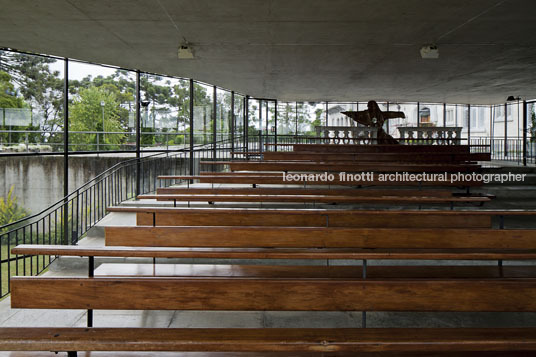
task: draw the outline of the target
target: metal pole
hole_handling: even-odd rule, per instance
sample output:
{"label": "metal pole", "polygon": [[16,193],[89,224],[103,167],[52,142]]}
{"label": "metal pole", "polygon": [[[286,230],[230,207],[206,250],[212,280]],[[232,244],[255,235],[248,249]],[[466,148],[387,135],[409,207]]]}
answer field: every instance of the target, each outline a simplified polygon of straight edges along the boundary
{"label": "metal pole", "polygon": [[299,135],[298,134],[298,102],[295,102],[295,121],[296,119],[295,126],[295,136]]}
{"label": "metal pole", "polygon": [[470,145],[471,127],[471,106],[472,105],[468,104],[467,108],[468,114],[467,116],[468,120],[468,124],[467,122],[468,128],[468,137],[467,141],[468,145]]}
{"label": "metal pole", "polygon": [[443,127],[446,127],[446,103],[443,103]]}
{"label": "metal pole", "polygon": [[214,161],[216,159],[216,155],[217,129],[217,90],[216,86],[213,86],[213,112],[212,116],[213,120],[213,127],[212,125],[213,131],[213,136],[212,141],[213,153],[212,157]]}
{"label": "metal pole", "polygon": [[140,72],[138,69],[136,72],[136,125],[136,197],[141,194],[141,165],[140,161],[141,157],[141,99],[140,92],[141,94],[140,85]]}
{"label": "metal pole", "polygon": [[194,83],[193,79],[190,79],[189,86],[189,94],[190,98],[189,107],[189,119],[190,123],[189,134],[190,138],[189,153],[189,171],[190,175],[194,175]]}
{"label": "metal pole", "polygon": [[244,101],[244,134],[245,152],[249,152],[248,132],[249,114],[249,95],[246,95]]}
{"label": "metal pole", "polygon": [[417,127],[420,127],[420,102],[417,102]]}
{"label": "metal pole", "polygon": [[325,126],[329,126],[328,109],[328,101],[326,101],[325,108]]}
{"label": "metal pole", "polygon": [[69,171],[68,167],[69,163],[69,107],[68,99],[69,95],[69,89],[68,84],[69,80],[69,76],[68,72],[69,62],[68,58],[64,58],[64,100],[63,104],[64,108],[64,155],[64,199],[63,222],[63,244],[69,244],[68,237],[69,239],[68,228],[68,212],[69,176]]}
{"label": "metal pole", "polygon": [[507,103],[505,103],[504,106],[504,157],[506,157],[508,156],[507,135]]}
{"label": "metal pole", "polygon": [[230,128],[231,132],[230,136],[231,140],[231,151],[234,152],[234,141],[235,121],[235,95],[234,91],[231,91],[231,123]]}
{"label": "metal pole", "polygon": [[277,125],[278,123],[278,101],[276,100],[275,99],[274,106],[275,104],[274,111],[275,129],[274,134],[275,134],[274,138],[274,142],[275,146],[274,147],[274,151],[278,151],[278,145],[277,147],[278,139]]}
{"label": "metal pole", "polygon": [[522,153],[523,151],[523,166],[527,166],[527,138],[528,132],[527,103],[525,99],[523,102],[523,135],[522,140],[523,148]]}

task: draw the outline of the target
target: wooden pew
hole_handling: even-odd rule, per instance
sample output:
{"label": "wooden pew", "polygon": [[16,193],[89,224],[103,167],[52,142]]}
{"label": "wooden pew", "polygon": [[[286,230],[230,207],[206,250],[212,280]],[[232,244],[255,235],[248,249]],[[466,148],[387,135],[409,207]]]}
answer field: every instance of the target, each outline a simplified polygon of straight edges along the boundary
{"label": "wooden pew", "polygon": [[433,179],[420,181],[418,180],[401,180],[397,181],[387,180],[380,180],[377,174],[373,175],[371,180],[365,179],[346,179],[341,181],[338,175],[334,175],[334,180],[311,180],[307,181],[301,180],[295,180],[291,181],[284,178],[282,173],[251,173],[234,172],[230,173],[204,173],[200,175],[182,175],[158,176],[158,179],[167,180],[196,180],[202,183],[235,184],[241,184],[262,185],[266,184],[275,185],[285,185],[316,186],[320,185],[341,186],[419,186],[468,187],[476,187],[484,185],[482,180],[463,180],[451,182],[450,175],[447,175],[446,180],[435,180]]}
{"label": "wooden pew", "polygon": [[245,195],[249,194],[270,195],[321,195],[344,196],[420,196],[425,195],[429,197],[452,197],[453,193],[449,190],[433,189],[422,190],[410,189],[363,189],[333,188],[329,189],[317,188],[312,189],[306,188],[298,188],[264,187],[260,188],[238,187],[231,188],[227,187],[211,188],[187,187],[167,187],[163,188],[157,188],[157,194],[226,194],[237,195],[241,194]]}
{"label": "wooden pew", "polygon": [[235,226],[136,226],[132,227],[118,226],[106,226],[105,231],[105,245],[115,246],[192,247],[260,248],[264,247],[281,248],[382,248],[409,249],[414,248],[439,249],[470,249],[474,248],[487,249],[536,249],[536,230],[528,229],[489,229],[461,228],[385,228],[297,227]]}
{"label": "wooden pew", "polygon": [[424,191],[420,196],[405,196],[399,195],[387,196],[362,196],[352,195],[348,196],[336,195],[285,195],[253,194],[200,194],[196,193],[188,194],[175,194],[139,195],[137,199],[155,199],[158,201],[173,201],[175,206],[177,202],[205,202],[212,203],[216,202],[237,203],[251,202],[264,203],[296,203],[341,204],[384,204],[388,203],[401,204],[413,204],[417,205],[430,204],[450,204],[452,208],[455,203],[472,203],[481,205],[491,200],[491,197],[477,196],[462,196],[438,197],[428,196]]}
{"label": "wooden pew", "polygon": [[333,153],[390,153],[394,152],[399,153],[427,153],[431,155],[438,153],[463,154],[470,153],[470,146],[466,145],[352,145],[330,144],[292,144],[294,153],[303,151],[308,152]]}
{"label": "wooden pew", "polygon": [[481,166],[472,164],[450,164],[446,165],[440,164],[384,163],[355,163],[319,162],[289,161],[201,161],[200,165],[228,165],[231,171],[271,171],[294,172],[374,172],[416,172],[420,173],[425,172],[436,173],[475,172],[479,172]]}
{"label": "wooden pew", "polygon": [[425,153],[349,153],[328,153],[299,151],[297,152],[264,152],[262,155],[264,161],[284,161],[297,160],[321,162],[330,161],[374,162],[402,162],[425,163],[443,163],[448,164],[481,161],[491,161],[491,153],[464,153],[460,154],[446,153],[435,153],[431,154]]}
{"label": "wooden pew", "polygon": [[309,227],[357,227],[380,228],[492,228],[492,217],[504,217],[512,215],[531,215],[535,213],[524,211],[492,211],[480,210],[474,211],[430,210],[407,210],[401,211],[379,210],[362,210],[308,209],[297,210],[283,209],[227,208],[182,208],[160,207],[109,207],[108,212],[135,212],[137,217],[137,224],[147,226],[272,226],[277,227],[286,226]]}
{"label": "wooden pew", "polygon": [[[75,351],[217,351],[216,354],[194,354],[198,357],[281,356],[285,351],[293,356],[302,356],[300,352],[307,353],[303,356],[322,356],[324,352],[333,355],[354,356],[358,353],[378,353],[383,356],[390,352],[405,356],[441,355],[474,356],[475,352],[491,352],[485,356],[504,356],[504,352],[516,356],[526,356],[535,350],[536,342],[536,328],[464,328],[460,329],[446,328],[425,329],[421,328],[352,329],[344,328],[322,329],[282,329],[278,328],[262,329],[246,329],[242,328],[228,329],[214,328],[208,329],[144,328],[0,328],[0,346],[1,350],[22,351],[72,351],[70,356],[76,356]],[[259,355],[250,353],[252,351],[262,351]],[[175,356],[193,357],[190,355],[173,355]],[[114,356],[107,352],[104,356]]]}

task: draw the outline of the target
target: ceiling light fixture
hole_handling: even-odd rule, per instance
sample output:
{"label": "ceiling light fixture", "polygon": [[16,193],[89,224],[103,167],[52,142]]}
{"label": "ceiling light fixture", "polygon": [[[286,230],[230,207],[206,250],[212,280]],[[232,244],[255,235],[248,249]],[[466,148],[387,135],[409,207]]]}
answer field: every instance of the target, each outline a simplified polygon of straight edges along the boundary
{"label": "ceiling light fixture", "polygon": [[521,100],[521,97],[517,96],[518,97],[515,97],[511,95],[507,97],[506,101],[517,101]]}
{"label": "ceiling light fixture", "polygon": [[193,49],[191,45],[187,43],[180,45],[178,49],[178,58],[181,59],[194,59],[194,54]]}
{"label": "ceiling light fixture", "polygon": [[424,59],[438,59],[439,55],[439,51],[437,45],[433,44],[429,44],[427,45],[423,45],[420,50],[421,57]]}

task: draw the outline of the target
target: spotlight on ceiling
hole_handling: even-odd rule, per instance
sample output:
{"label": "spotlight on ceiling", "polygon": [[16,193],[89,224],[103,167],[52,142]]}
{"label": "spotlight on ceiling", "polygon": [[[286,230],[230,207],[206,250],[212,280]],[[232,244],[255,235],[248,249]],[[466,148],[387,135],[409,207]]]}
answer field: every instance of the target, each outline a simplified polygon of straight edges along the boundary
{"label": "spotlight on ceiling", "polygon": [[194,53],[192,48],[191,45],[187,44],[182,44],[184,45],[180,45],[178,49],[178,58],[181,59],[194,59]]}
{"label": "spotlight on ceiling", "polygon": [[507,101],[517,101],[521,99],[518,95],[517,97],[512,96],[508,96],[506,100]]}
{"label": "spotlight on ceiling", "polygon": [[429,45],[423,45],[420,50],[421,57],[424,59],[438,59],[439,55],[439,51],[437,45],[431,44],[427,44]]}

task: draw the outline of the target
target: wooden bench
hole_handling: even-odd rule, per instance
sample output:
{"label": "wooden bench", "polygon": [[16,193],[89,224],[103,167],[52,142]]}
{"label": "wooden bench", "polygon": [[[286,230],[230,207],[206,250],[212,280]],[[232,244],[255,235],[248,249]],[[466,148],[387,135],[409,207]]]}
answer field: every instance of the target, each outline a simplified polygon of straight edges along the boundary
{"label": "wooden bench", "polygon": [[254,188],[244,187],[235,187],[231,188],[227,187],[210,188],[190,187],[166,187],[164,188],[157,188],[157,194],[225,194],[237,195],[240,194],[279,195],[321,195],[344,196],[414,196],[425,195],[429,197],[452,197],[453,193],[449,190],[435,189],[418,190],[416,189],[362,189],[340,188],[329,188],[331,189],[316,188],[312,189],[308,188],[263,187]]}
{"label": "wooden bench", "polygon": [[[536,258],[536,232],[528,230],[477,229],[477,225],[490,226],[492,216],[532,215],[536,212],[462,211],[368,211],[204,210],[173,210],[186,220],[189,212],[195,214],[202,211],[215,222],[217,214],[234,212],[233,216],[244,218],[267,214],[321,218],[320,227],[250,227],[238,226],[212,227],[106,227],[106,244],[129,244],[103,247],[28,245],[17,246],[12,252],[19,255],[90,256],[88,278],[54,277],[13,278],[12,283],[12,306],[23,308],[86,309],[91,317],[94,309],[158,310],[329,311],[500,311],[523,312],[536,310],[536,266],[435,267],[397,266],[368,267],[365,263],[368,259],[453,260],[523,260]],[[155,329],[123,328],[107,329],[89,328],[0,330],[0,349],[43,350],[70,351],[72,357],[79,350],[134,351],[138,350],[252,352],[276,351],[285,352],[407,352],[438,351],[463,352],[486,351],[523,352],[536,351],[536,328],[462,329],[269,329],[211,329],[209,334],[203,329]],[[232,259],[359,259],[365,261],[362,267],[212,266],[166,266],[162,272],[149,274],[150,266],[125,266],[126,270],[94,273],[94,257],[201,258]],[[447,226],[441,229],[370,229],[377,224],[411,225],[419,216],[435,226]],[[361,219],[366,228],[334,228],[340,215]],[[454,216],[462,229],[450,228]],[[105,265],[102,270],[118,268]],[[153,214],[164,209],[152,209]]]}
{"label": "wooden bench", "polygon": [[333,180],[322,180],[321,178],[317,180],[295,180],[291,181],[284,178],[282,173],[253,173],[249,172],[245,173],[240,172],[224,173],[212,173],[203,173],[200,175],[182,175],[158,176],[158,179],[165,180],[184,180],[191,181],[196,180],[201,183],[224,184],[234,184],[263,185],[267,184],[272,185],[285,185],[316,186],[320,185],[329,186],[413,186],[419,186],[462,187],[476,187],[484,185],[482,180],[466,180],[452,181],[450,175],[447,175],[446,180],[433,179],[421,180],[400,180],[396,181],[388,180],[380,180],[377,174],[373,175],[371,180],[365,179],[348,179],[340,180],[339,175],[334,175]]}
{"label": "wooden bench", "polygon": [[513,216],[533,215],[533,211],[509,211],[479,210],[475,211],[439,210],[406,210],[402,211],[378,210],[300,209],[302,210],[282,209],[232,208],[183,208],[161,207],[109,207],[108,212],[136,212],[137,225],[150,226],[266,226],[280,227],[285,226],[308,227],[351,227],[374,228],[492,228],[492,218],[502,221],[504,217]]}
{"label": "wooden bench", "polygon": [[138,226],[134,227],[116,226],[107,226],[105,230],[106,246],[171,247],[194,247],[259,248],[267,247],[278,248],[377,248],[410,249],[414,247],[429,249],[519,249],[536,250],[536,230],[530,229],[427,228],[366,228],[344,227],[308,227],[234,226]]}
{"label": "wooden bench", "polygon": [[[246,329],[242,328],[228,329],[209,328],[211,329],[143,328],[0,328],[0,347],[5,350],[18,351],[71,351],[70,356],[76,356],[76,351],[219,351],[214,354],[205,353],[194,355],[199,357],[281,356],[281,352],[292,353],[292,356],[321,356],[325,353],[349,356],[354,356],[358,353],[378,353],[382,355],[393,351],[398,356],[413,356],[426,354],[446,353],[441,355],[474,356],[475,352],[490,351],[495,356],[504,355],[505,351],[510,356],[526,356],[535,350],[536,342],[536,330],[529,328],[511,328],[507,329],[479,328],[454,329],[450,328],[420,329],[350,329],[346,328],[322,329]],[[244,351],[263,351],[260,355],[249,353],[243,355]],[[104,356],[116,356],[107,352]],[[232,354],[220,354],[220,352],[232,352]],[[273,354],[265,354],[274,351],[279,351]],[[306,355],[296,354],[305,351]]]}
{"label": "wooden bench", "polygon": [[467,145],[361,145],[327,144],[292,144],[294,153],[303,151],[308,152],[333,153],[407,153],[426,153],[432,155],[436,153],[465,154],[470,153],[471,147]]}
{"label": "wooden bench", "polygon": [[301,161],[253,161],[201,161],[200,165],[228,165],[231,171],[271,171],[294,172],[374,172],[416,172],[420,173],[425,172],[434,173],[479,172],[481,166],[472,164],[451,164],[445,165],[441,164],[383,163],[357,163],[357,164],[345,162],[340,163],[332,162],[317,162],[313,163]]}
{"label": "wooden bench", "polygon": [[440,197],[428,196],[424,191],[420,196],[415,195],[409,196],[396,195],[390,196],[363,196],[351,195],[347,196],[337,195],[285,195],[281,194],[277,195],[263,194],[201,194],[197,193],[173,194],[139,195],[137,199],[155,199],[158,201],[173,201],[175,207],[178,202],[205,202],[212,203],[216,202],[233,203],[298,203],[327,204],[384,204],[388,203],[421,205],[426,204],[449,204],[452,210],[455,203],[464,203],[483,204],[490,201],[492,197],[478,196],[462,196]]}
{"label": "wooden bench", "polygon": [[459,154],[447,153],[435,153],[431,154],[423,153],[334,153],[327,153],[299,151],[297,152],[264,152],[262,155],[264,161],[300,160],[305,161],[342,161],[365,162],[402,162],[425,163],[445,163],[445,164],[481,161],[491,161],[491,153],[463,153]]}

